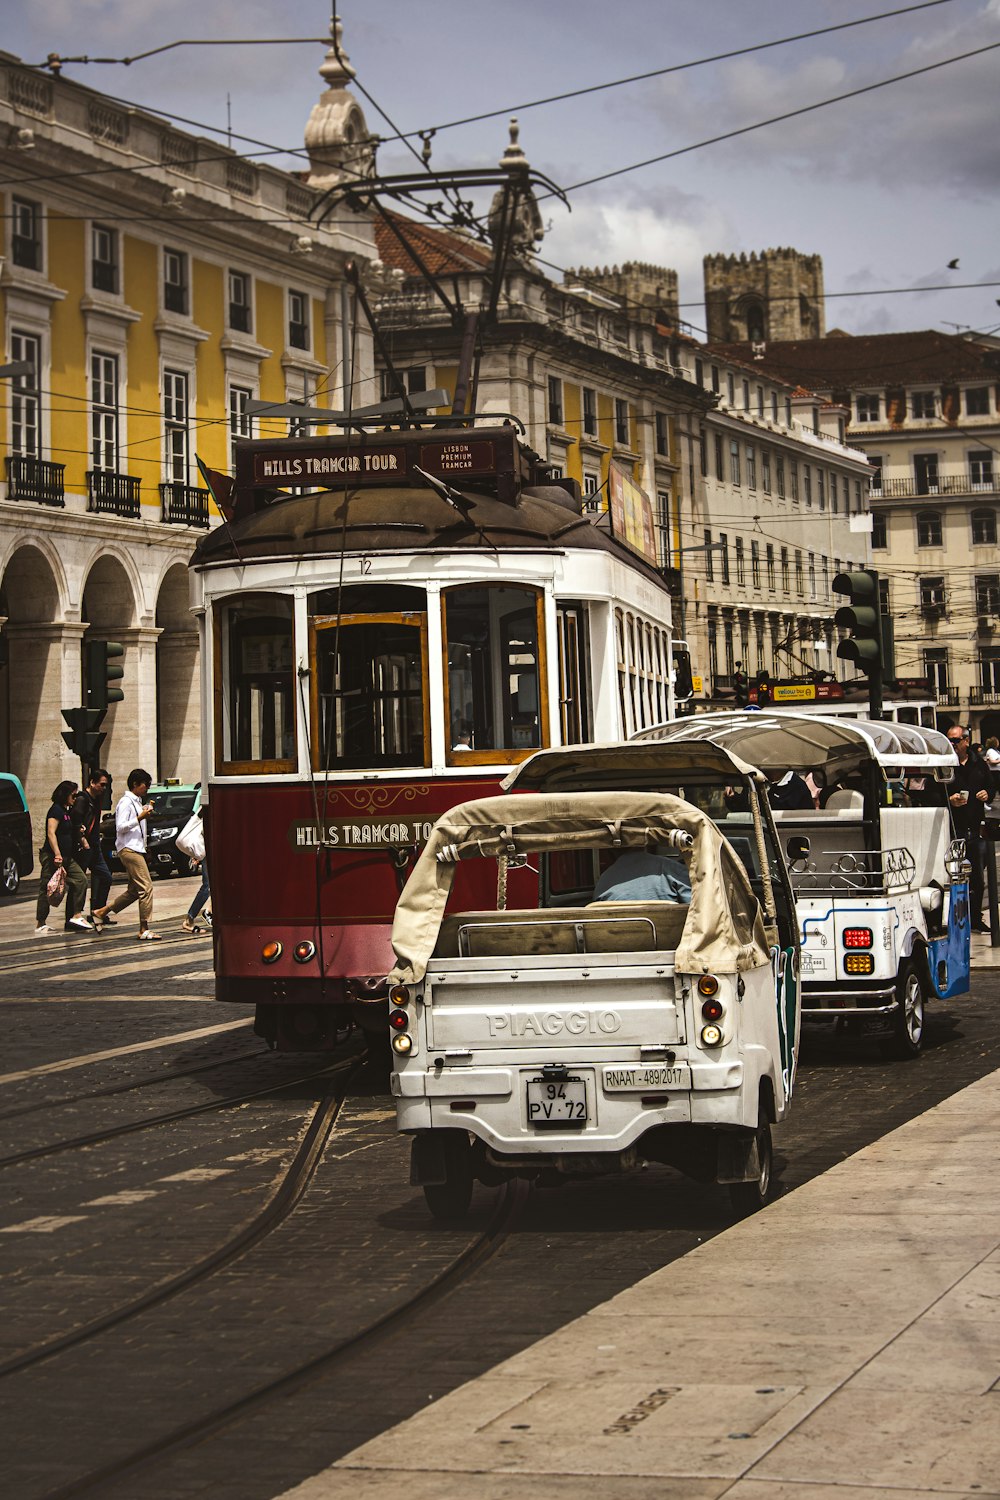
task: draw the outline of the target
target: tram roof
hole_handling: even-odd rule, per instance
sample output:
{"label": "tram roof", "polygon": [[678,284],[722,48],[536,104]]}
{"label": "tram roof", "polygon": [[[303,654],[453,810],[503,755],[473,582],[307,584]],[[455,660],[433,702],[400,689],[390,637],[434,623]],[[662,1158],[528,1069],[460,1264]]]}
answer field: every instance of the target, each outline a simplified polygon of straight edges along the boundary
{"label": "tram roof", "polygon": [[656,568],[604,528],[580,513],[568,491],[557,486],[541,485],[522,489],[514,504],[462,487],[467,520],[431,488],[410,486],[336,489],[282,497],[281,501],[213,530],[200,539],[191,561],[194,567],[237,561],[260,561],[288,557],[321,557],[340,550],[373,554],[384,551],[503,550],[532,548],[600,551],[620,559],[666,592],[664,581]]}

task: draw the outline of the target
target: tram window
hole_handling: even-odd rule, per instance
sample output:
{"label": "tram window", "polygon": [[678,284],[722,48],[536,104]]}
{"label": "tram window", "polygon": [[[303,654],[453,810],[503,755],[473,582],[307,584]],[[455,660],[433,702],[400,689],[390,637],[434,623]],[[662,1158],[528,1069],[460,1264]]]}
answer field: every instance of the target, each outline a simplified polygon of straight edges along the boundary
{"label": "tram window", "polygon": [[579,605],[558,604],[558,623],[560,730],[563,744],[579,744],[590,740],[590,722],[589,667],[586,649],[586,634],[583,610]]}
{"label": "tram window", "polygon": [[247,596],[222,608],[217,627],[217,680],[221,680],[216,740],[220,748],[220,769],[231,772],[283,772],[295,770],[295,721],[292,601],[277,595]]}
{"label": "tram window", "polygon": [[542,651],[542,595],[537,591],[499,586],[453,588],[444,594],[447,655],[446,699],[449,763],[460,764],[469,760],[514,762],[524,753],[548,743],[544,698],[544,663]]}
{"label": "tram window", "polygon": [[391,613],[351,614],[314,619],[312,646],[312,721],[319,726],[313,749],[315,768],[333,770],[427,766],[430,751],[426,709],[427,686],[426,615],[417,611]]}
{"label": "tram window", "polygon": [[634,726],[629,723],[627,704],[627,672],[625,652],[624,619],[621,609],[615,609],[615,629],[620,717],[620,732],[622,738],[627,738]]}

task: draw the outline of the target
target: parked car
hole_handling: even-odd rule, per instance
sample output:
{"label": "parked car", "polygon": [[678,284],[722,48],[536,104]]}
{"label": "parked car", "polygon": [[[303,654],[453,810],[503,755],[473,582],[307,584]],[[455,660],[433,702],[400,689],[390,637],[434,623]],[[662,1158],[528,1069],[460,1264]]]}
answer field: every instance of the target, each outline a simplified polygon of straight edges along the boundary
{"label": "parked car", "polygon": [[32,873],[34,866],[34,853],[31,821],[23,786],[17,777],[9,773],[0,773],[0,895],[9,897],[16,894],[22,878]]}
{"label": "parked car", "polygon": [[[201,786],[168,782],[150,787],[149,800],[154,804],[154,811],[147,821],[147,862],[153,875],[190,874],[192,869],[190,858],[176,848],[176,837],[193,814],[199,809],[201,801]],[[115,833],[114,811],[110,810],[103,815],[101,825],[101,840],[110,868],[119,869],[120,863],[114,853]]]}

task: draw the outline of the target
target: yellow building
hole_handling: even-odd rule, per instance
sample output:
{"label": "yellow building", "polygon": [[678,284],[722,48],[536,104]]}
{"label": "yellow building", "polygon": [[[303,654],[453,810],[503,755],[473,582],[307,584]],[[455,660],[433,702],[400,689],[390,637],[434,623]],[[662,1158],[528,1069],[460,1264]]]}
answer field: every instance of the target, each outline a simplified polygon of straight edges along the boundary
{"label": "yellow building", "polygon": [[308,123],[302,175],[284,172],[69,81],[0,54],[0,329],[0,363],[16,363],[24,372],[0,380],[0,609],[4,646],[0,671],[0,765],[22,776],[37,823],[57,781],[79,776],[79,763],[62,742],[61,710],[86,703],[82,645],[88,637],[123,643],[125,701],[109,710],[100,758],[120,781],[138,763],[159,777],[200,778],[197,626],[188,609],[187,561],[201,529],[221,521],[197,470],[196,454],[213,468],[229,471],[232,438],[252,432],[248,401],[316,401],[326,407],[346,405],[345,357],[356,405],[373,398],[370,337],[355,323],[344,281],[344,261],[371,262],[376,252],[368,218],[345,213],[318,226],[309,218],[325,188],[355,166],[368,140],[362,116],[346,86],[353,71],[340,48],[329,51],[321,71],[326,88]]}

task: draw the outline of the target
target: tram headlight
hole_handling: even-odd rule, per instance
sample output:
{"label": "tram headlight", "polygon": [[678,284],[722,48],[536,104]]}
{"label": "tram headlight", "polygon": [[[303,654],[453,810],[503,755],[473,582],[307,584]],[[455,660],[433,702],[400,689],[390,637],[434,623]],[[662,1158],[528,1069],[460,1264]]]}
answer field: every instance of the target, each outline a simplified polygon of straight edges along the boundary
{"label": "tram headlight", "polygon": [[280,958],[283,952],[283,944],[278,940],[271,940],[264,944],[261,950],[261,959],[266,964],[272,964]]}
{"label": "tram headlight", "polygon": [[720,1045],[723,1039],[723,1035],[719,1026],[714,1024],[710,1024],[703,1027],[701,1033],[701,1041],[704,1046],[709,1047],[715,1047]]}
{"label": "tram headlight", "polygon": [[392,1037],[391,1047],[397,1054],[402,1055],[408,1054],[412,1051],[413,1045],[412,1038],[406,1033],[400,1033]]}
{"label": "tram headlight", "polygon": [[303,940],[296,945],[293,951],[293,957],[297,963],[303,964],[308,962],[315,957],[316,951],[316,944],[310,940]]}

